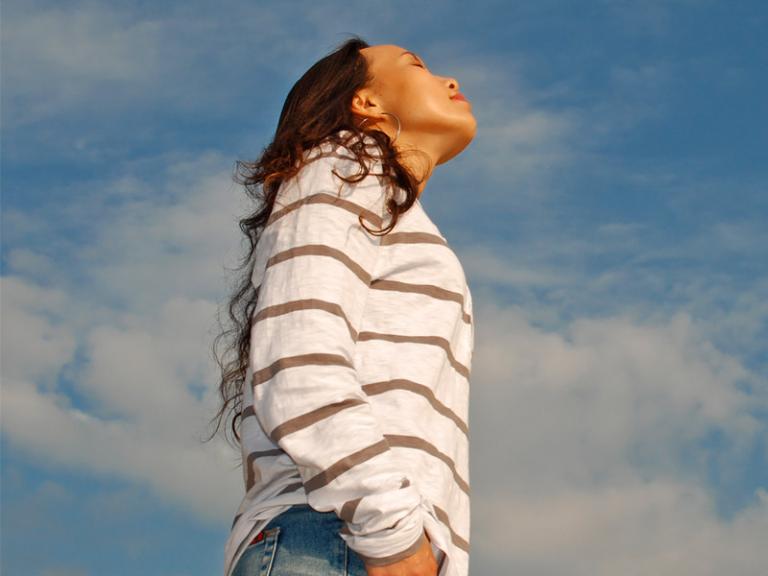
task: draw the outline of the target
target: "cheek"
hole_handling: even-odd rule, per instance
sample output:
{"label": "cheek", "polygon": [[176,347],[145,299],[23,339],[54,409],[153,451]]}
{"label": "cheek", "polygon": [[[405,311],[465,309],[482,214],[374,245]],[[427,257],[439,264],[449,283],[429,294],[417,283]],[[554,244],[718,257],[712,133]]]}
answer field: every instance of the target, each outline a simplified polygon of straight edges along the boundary
{"label": "cheek", "polygon": [[406,112],[407,116],[411,121],[411,124],[416,126],[421,125],[425,127],[446,126],[452,125],[459,121],[462,116],[466,114],[465,110],[461,109],[459,103],[451,101],[445,93],[426,92],[421,94],[416,105],[414,105],[413,109]]}
{"label": "cheek", "polygon": [[448,99],[447,90],[440,87],[436,88],[433,83],[422,81],[415,81],[401,86],[400,92],[396,95],[395,106],[398,111],[394,112],[404,121],[408,120],[409,124],[434,123],[444,120],[454,112],[451,107],[456,104]]}
{"label": "cheek", "polygon": [[393,86],[390,94],[387,100],[389,104],[389,109],[400,116],[401,114],[408,115],[422,110],[425,106],[425,91],[423,86],[417,82],[404,80]]}

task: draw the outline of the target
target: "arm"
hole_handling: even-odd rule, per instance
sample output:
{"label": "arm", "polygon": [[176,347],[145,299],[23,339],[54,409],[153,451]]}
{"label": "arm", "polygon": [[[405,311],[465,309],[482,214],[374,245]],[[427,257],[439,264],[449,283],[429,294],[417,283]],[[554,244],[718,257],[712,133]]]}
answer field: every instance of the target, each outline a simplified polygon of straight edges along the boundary
{"label": "arm", "polygon": [[[268,228],[272,245],[260,285],[260,296],[254,319],[251,353],[255,413],[264,430],[296,463],[311,505],[317,510],[334,511],[347,525],[341,536],[370,566],[393,563],[420,550],[425,540],[420,507],[421,496],[399,465],[381,431],[360,382],[354,364],[355,344],[379,251],[380,237],[366,233],[357,219],[362,207],[382,217],[384,189],[372,185],[346,184],[340,200],[337,196],[338,181],[329,174],[334,163],[322,157],[302,181],[301,202],[288,202]],[[379,225],[366,221],[367,227],[377,229]]]}

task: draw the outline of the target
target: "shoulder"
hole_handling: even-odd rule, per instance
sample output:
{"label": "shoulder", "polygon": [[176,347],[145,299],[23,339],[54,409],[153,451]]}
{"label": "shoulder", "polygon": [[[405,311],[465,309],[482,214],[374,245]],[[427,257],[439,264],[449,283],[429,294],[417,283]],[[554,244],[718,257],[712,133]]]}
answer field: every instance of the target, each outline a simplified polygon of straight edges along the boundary
{"label": "shoulder", "polygon": [[382,166],[381,159],[382,152],[375,139],[368,135],[359,136],[351,131],[343,129],[329,136],[324,140],[304,153],[304,158],[308,165],[318,161],[326,166],[331,166],[346,169],[360,169],[360,164],[353,152],[353,148],[364,147],[370,158],[363,159],[371,172],[381,173]]}
{"label": "shoulder", "polygon": [[[332,196],[342,201],[350,202],[375,213],[379,216],[384,216],[386,198],[388,186],[383,176],[382,164],[377,142],[367,135],[362,143],[371,157],[362,159],[370,172],[363,178],[358,180],[365,170],[352,150],[352,146],[360,144],[360,140],[354,133],[343,129],[334,135],[340,142],[328,139],[305,151],[302,160],[303,164],[296,175],[283,183],[275,203],[285,206],[296,202],[300,202],[317,195]],[[352,182],[346,180],[357,180]]]}

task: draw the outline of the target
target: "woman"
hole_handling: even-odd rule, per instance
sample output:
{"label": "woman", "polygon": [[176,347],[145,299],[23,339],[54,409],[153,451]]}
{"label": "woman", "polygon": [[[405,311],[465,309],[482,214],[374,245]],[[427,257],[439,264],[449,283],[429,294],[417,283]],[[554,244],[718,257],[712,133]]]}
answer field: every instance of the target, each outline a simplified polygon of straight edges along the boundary
{"label": "woman", "polygon": [[468,572],[469,532],[468,383],[474,335],[471,296],[460,263],[418,200],[434,168],[459,154],[473,139],[477,124],[456,80],[432,74],[418,56],[396,45],[371,46],[355,36],[310,68],[291,90],[282,110],[275,137],[256,163],[237,162],[245,177],[240,181],[263,207],[240,223],[250,242],[246,274],[229,307],[238,356],[222,368],[220,419],[227,405],[236,400],[241,448],[246,493],[235,516],[225,550],[225,576],[353,575],[357,576],[465,576]]}

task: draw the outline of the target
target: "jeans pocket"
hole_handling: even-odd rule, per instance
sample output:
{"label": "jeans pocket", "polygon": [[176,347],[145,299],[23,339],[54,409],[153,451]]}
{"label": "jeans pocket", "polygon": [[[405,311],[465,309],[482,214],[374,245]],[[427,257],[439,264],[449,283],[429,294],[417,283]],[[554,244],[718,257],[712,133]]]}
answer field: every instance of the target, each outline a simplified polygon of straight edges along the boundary
{"label": "jeans pocket", "polygon": [[270,576],[277,549],[281,527],[276,526],[271,528],[266,528],[262,531],[264,536],[260,541],[250,544],[244,551],[233,571],[231,576]]}

